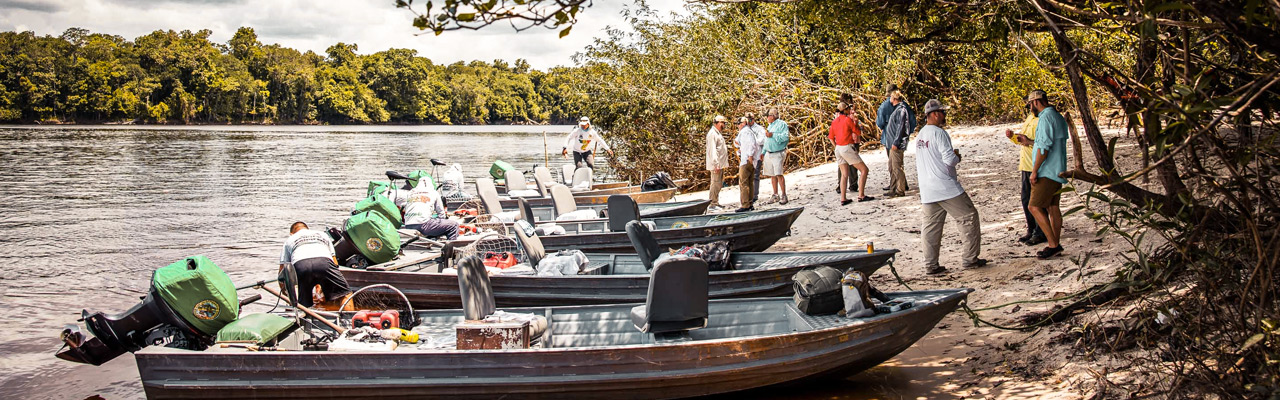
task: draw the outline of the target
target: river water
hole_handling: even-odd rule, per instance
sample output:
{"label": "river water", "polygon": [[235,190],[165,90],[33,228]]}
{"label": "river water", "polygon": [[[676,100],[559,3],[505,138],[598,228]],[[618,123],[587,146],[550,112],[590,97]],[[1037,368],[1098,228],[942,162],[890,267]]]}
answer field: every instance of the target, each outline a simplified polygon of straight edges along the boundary
{"label": "river water", "polygon": [[[551,152],[557,153],[568,126],[515,127],[384,126],[368,127],[104,127],[0,127],[0,296],[3,300],[0,327],[0,398],[42,398],[79,399],[97,394],[109,399],[143,397],[132,355],[126,354],[98,368],[55,359],[62,324],[74,323],[82,309],[112,313],[124,311],[146,293],[152,271],[189,255],[206,254],[239,284],[274,278],[280,244],[293,221],[332,226],[340,224],[352,205],[365,195],[368,180],[385,180],[385,170],[431,169],[430,158],[461,164],[468,180],[485,174],[493,160],[500,158],[524,170],[544,161],[544,129]],[[556,154],[551,155],[552,167],[566,162]]]}

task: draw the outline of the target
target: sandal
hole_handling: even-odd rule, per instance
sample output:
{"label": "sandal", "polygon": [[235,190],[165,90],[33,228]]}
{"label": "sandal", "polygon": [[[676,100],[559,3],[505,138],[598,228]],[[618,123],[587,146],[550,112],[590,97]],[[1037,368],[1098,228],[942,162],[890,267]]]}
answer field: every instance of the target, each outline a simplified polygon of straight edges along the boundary
{"label": "sandal", "polygon": [[852,200],[842,200],[841,203],[842,206],[845,205],[851,204],[854,201]]}
{"label": "sandal", "polygon": [[864,196],[859,198],[858,197],[857,201],[860,202],[875,200],[875,197],[869,196]]}
{"label": "sandal", "polygon": [[1064,251],[1063,247],[1060,245],[1056,247],[1047,247],[1036,254],[1038,259],[1048,259],[1061,253]]}

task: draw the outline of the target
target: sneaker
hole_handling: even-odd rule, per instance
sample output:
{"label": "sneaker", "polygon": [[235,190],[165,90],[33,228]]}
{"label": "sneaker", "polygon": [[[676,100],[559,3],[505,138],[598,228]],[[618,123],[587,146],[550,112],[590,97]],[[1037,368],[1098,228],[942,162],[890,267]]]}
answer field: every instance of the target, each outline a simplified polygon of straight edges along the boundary
{"label": "sneaker", "polygon": [[1060,245],[1056,247],[1048,247],[1044,249],[1037,253],[1037,259],[1048,259],[1060,254],[1065,250]]}
{"label": "sneaker", "polygon": [[781,200],[780,203],[780,204],[785,205],[789,202],[788,198],[784,195]]}
{"label": "sneaker", "polygon": [[1018,238],[1017,241],[1025,244],[1028,240],[1032,238],[1033,234],[1033,233],[1028,232],[1028,233]]}
{"label": "sneaker", "polygon": [[906,195],[897,193],[888,192],[883,195],[886,198],[894,198],[903,197]]}
{"label": "sneaker", "polygon": [[740,213],[742,212],[745,212],[754,211],[754,207],[748,207],[746,208],[739,208],[734,211]]}
{"label": "sneaker", "polygon": [[936,266],[938,267],[927,269],[925,270],[926,275],[936,275],[944,273],[947,271],[947,268],[940,266]]}
{"label": "sneaker", "polygon": [[1024,242],[1023,243],[1029,246],[1032,246],[1048,242],[1047,239],[1044,235],[1034,235]]}
{"label": "sneaker", "polygon": [[985,266],[989,263],[989,260],[979,258],[972,262],[962,267],[967,269],[970,268],[977,268]]}

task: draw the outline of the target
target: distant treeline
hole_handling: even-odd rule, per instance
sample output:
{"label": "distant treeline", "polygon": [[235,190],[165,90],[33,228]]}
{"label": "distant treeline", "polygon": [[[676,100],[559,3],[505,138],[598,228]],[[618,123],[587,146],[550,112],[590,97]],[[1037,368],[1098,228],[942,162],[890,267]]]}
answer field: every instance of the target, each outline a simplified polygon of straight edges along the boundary
{"label": "distant treeline", "polygon": [[31,32],[0,32],[0,122],[21,122],[269,123],[290,124],[319,123],[420,123],[455,124],[518,123],[561,123],[578,118],[581,103],[569,89],[569,68],[554,68],[545,72],[532,69],[525,60],[460,63],[440,66],[408,49],[395,49],[359,56],[356,44],[336,43],[322,55],[259,42],[252,28],[240,28],[227,44],[210,42],[211,31],[156,31],[132,40],[72,27],[59,36],[37,36]]}

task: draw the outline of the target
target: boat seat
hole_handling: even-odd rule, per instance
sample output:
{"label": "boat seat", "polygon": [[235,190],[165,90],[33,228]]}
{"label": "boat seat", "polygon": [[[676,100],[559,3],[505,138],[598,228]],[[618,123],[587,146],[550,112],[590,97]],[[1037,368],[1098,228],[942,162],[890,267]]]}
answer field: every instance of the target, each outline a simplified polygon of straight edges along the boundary
{"label": "boat seat", "polygon": [[591,168],[582,167],[575,170],[573,176],[572,184],[570,185],[571,189],[578,190],[591,190],[591,183],[593,179],[593,172]]}
{"label": "boat seat", "polygon": [[573,176],[575,171],[575,167],[570,164],[564,164],[562,167],[562,184],[571,186],[573,183]]}
{"label": "boat seat", "polygon": [[519,216],[517,220],[527,221],[531,224],[535,224],[535,218],[531,207],[525,198],[521,197],[522,198],[517,198]]}
{"label": "boat seat", "polygon": [[513,227],[516,233],[517,239],[527,258],[528,263],[535,269],[545,255],[545,249],[537,235],[532,224],[525,221],[517,221]]}
{"label": "boat seat", "polygon": [[588,209],[579,210],[572,193],[567,186],[555,184],[551,187],[550,194],[553,201],[556,221],[571,221],[595,219],[600,218],[596,211]]}
{"label": "boat seat", "polygon": [[647,226],[640,221],[630,221],[625,226],[626,232],[635,250],[646,270],[653,270],[654,264],[660,256],[666,254],[661,251],[658,243]]}
{"label": "boat seat", "polygon": [[534,169],[534,180],[538,191],[542,193],[542,197],[550,197],[550,187],[556,183],[549,170],[544,166],[536,166]]}
{"label": "boat seat", "polygon": [[481,200],[485,212],[498,220],[510,222],[515,220],[519,211],[511,212],[507,212],[503,210],[494,182],[491,178],[476,178],[477,193]]}
{"label": "boat seat", "polygon": [[708,292],[708,267],[706,262],[699,258],[677,256],[663,259],[656,263],[651,275],[645,304],[631,309],[630,316],[633,323],[641,332],[657,334],[677,333],[707,327],[709,311]]}
{"label": "boat seat", "polygon": [[[493,295],[491,283],[481,257],[477,255],[472,255],[464,258],[458,262],[458,280],[464,316],[466,320],[471,321],[481,320],[493,314],[496,310],[496,302]],[[541,337],[545,332],[548,326],[545,316],[536,316],[535,320],[530,323],[530,340]]]}
{"label": "boat seat", "polygon": [[508,197],[542,197],[542,194],[527,187],[524,175],[522,172],[514,170],[509,170],[505,172],[505,179]]}
{"label": "boat seat", "polygon": [[639,220],[640,214],[637,203],[630,196],[624,195],[611,195],[607,200],[607,206],[609,218],[608,225],[609,232],[621,232],[625,231],[627,222]]}

